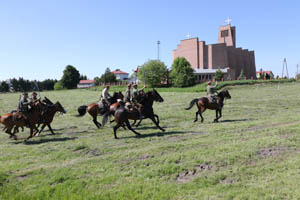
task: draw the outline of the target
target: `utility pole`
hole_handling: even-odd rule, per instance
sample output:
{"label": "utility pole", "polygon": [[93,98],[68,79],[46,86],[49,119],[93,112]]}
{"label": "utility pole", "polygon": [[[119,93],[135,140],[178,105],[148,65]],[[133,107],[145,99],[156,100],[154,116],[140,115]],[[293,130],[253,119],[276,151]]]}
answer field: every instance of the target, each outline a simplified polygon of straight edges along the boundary
{"label": "utility pole", "polygon": [[287,64],[286,58],[284,58],[283,63],[282,74],[282,78],[284,78],[284,70],[286,70],[286,77],[289,78]]}
{"label": "utility pole", "polygon": [[159,60],[159,52],[160,48],[159,50],[160,41],[158,39],[157,44],[157,60]]}
{"label": "utility pole", "polygon": [[297,63],[297,68],[296,79],[298,77],[299,73],[298,74],[298,69],[299,67]]}

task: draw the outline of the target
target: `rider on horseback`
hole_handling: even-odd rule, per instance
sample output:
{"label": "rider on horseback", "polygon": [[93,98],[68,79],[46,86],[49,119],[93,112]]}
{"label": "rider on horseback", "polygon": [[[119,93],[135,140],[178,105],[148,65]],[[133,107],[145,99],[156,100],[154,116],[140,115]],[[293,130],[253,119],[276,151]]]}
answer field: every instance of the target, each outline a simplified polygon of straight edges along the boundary
{"label": "rider on horseback", "polygon": [[146,89],[146,85],[144,85],[144,87],[142,89],[138,90],[137,87],[139,85],[135,84],[133,86],[133,90],[132,94],[131,99],[132,104],[138,109],[140,114],[140,118],[143,118],[143,106],[137,101],[138,95],[140,95],[141,92],[145,93],[144,92],[145,87]]}
{"label": "rider on horseback", "polygon": [[131,84],[128,84],[125,93],[123,100],[125,103],[125,108],[130,111],[132,110],[132,106],[130,101],[131,97]]}
{"label": "rider on horseback", "polygon": [[131,103],[132,101],[135,105],[137,103],[137,99],[138,95],[142,92],[144,92],[144,90],[146,87],[146,85],[144,85],[144,87],[142,89],[138,90],[137,87],[139,85],[135,84],[134,83],[131,97]]}
{"label": "rider on horseback", "polygon": [[29,111],[31,107],[30,106],[32,102],[32,100],[31,102],[29,98],[28,100],[28,94],[29,93],[25,92],[24,91],[23,96],[19,102],[18,109],[17,107],[17,112],[19,112],[23,113],[25,120],[26,126],[29,127]]}
{"label": "rider on horseback", "polygon": [[36,91],[35,93],[34,91],[32,94],[32,98],[31,96],[30,101],[34,102],[34,101],[38,100],[37,95]]}
{"label": "rider on horseback", "polygon": [[[46,103],[41,102],[43,106],[43,109],[40,109],[40,114],[41,112],[40,118],[40,122],[43,123],[45,122],[44,118],[45,114],[48,110],[48,104]],[[37,98],[37,93],[35,91],[32,93],[32,97],[30,98],[30,102],[33,103],[37,101],[38,100],[40,100],[40,98]]]}
{"label": "rider on horseback", "polygon": [[109,100],[111,97],[110,93],[109,95],[109,90],[110,86],[108,85],[106,85],[104,89],[103,89],[101,94],[99,104],[98,102],[99,107],[101,107],[101,103],[102,104],[104,108],[108,108],[110,106],[110,102]]}
{"label": "rider on horseback", "polygon": [[215,92],[216,94],[216,89],[218,84],[217,80],[215,86],[213,86],[212,87],[211,82],[210,80],[207,84],[206,91],[207,92],[207,96],[209,100],[212,104],[217,103],[216,95]]}

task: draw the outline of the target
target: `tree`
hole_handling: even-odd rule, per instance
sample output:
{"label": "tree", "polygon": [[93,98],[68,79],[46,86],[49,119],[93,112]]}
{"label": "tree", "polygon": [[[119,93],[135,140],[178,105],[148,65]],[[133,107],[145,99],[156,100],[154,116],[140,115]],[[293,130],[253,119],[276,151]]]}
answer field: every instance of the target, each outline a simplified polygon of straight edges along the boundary
{"label": "tree", "polygon": [[59,81],[55,83],[54,86],[54,90],[62,90],[65,88],[61,85],[63,84]]}
{"label": "tree", "polygon": [[4,80],[2,83],[1,81],[0,88],[0,92],[9,92],[9,86]]}
{"label": "tree", "polygon": [[170,72],[170,77],[172,81],[172,84],[177,87],[183,87],[190,86],[195,84],[195,76],[191,67],[190,63],[183,57],[179,57],[175,59],[172,65],[171,74]]}
{"label": "tree", "polygon": [[222,80],[220,79],[224,78],[224,74],[219,68],[216,72],[215,77],[216,80]]}
{"label": "tree", "polygon": [[39,89],[42,90],[54,90],[54,86],[57,81],[58,80],[47,79],[41,82],[38,82]]}
{"label": "tree", "polygon": [[80,75],[80,80],[87,80],[87,76],[85,75]]}
{"label": "tree", "polygon": [[113,74],[109,68],[106,68],[105,72],[100,78],[99,82],[106,83],[110,83],[118,81],[116,80],[116,76]]}
{"label": "tree", "polygon": [[138,79],[144,82],[150,86],[150,87],[154,87],[159,85],[167,80],[167,69],[166,65],[162,62],[158,60],[149,60],[141,66],[139,68],[138,75]]}
{"label": "tree", "polygon": [[69,89],[76,88],[78,83],[79,83],[80,79],[80,74],[78,70],[74,67],[71,65],[67,65],[64,71],[63,72],[63,76],[60,82],[63,87]]}

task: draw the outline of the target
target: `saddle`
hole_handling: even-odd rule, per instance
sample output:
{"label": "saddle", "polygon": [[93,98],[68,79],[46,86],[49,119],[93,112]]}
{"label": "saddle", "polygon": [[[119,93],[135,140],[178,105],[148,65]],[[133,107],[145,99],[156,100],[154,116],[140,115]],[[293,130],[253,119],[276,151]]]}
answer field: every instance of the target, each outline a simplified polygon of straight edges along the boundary
{"label": "saddle", "polygon": [[138,106],[135,104],[130,102],[126,102],[125,104],[125,108],[127,111],[132,113],[137,112],[139,113],[140,112]]}

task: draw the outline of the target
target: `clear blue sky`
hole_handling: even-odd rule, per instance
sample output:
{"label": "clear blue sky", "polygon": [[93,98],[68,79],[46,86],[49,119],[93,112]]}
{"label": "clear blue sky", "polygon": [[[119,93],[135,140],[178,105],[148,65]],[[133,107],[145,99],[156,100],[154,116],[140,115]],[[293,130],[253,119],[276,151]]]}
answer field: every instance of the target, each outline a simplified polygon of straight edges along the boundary
{"label": "clear blue sky", "polygon": [[0,5],[0,80],[16,77],[42,80],[48,78],[60,79],[65,66],[70,64],[76,67],[81,73],[87,75],[89,79],[101,75],[107,66],[112,70],[117,68],[130,73],[139,65],[150,59],[157,59],[157,40],[161,40],[161,51],[160,58],[169,68],[172,63],[172,51],[188,33],[210,44],[217,42],[218,27],[225,24],[224,20],[229,16],[232,20],[232,25],[237,27],[237,46],[255,51],[257,69],[273,70],[276,75],[281,75],[283,57],[287,58],[290,76],[296,73],[296,64],[300,64],[300,1],[253,0],[249,1],[238,0],[234,1],[204,1],[196,0],[192,1],[160,0],[121,0],[117,1],[85,0],[35,0],[9,1],[1,0]]}

